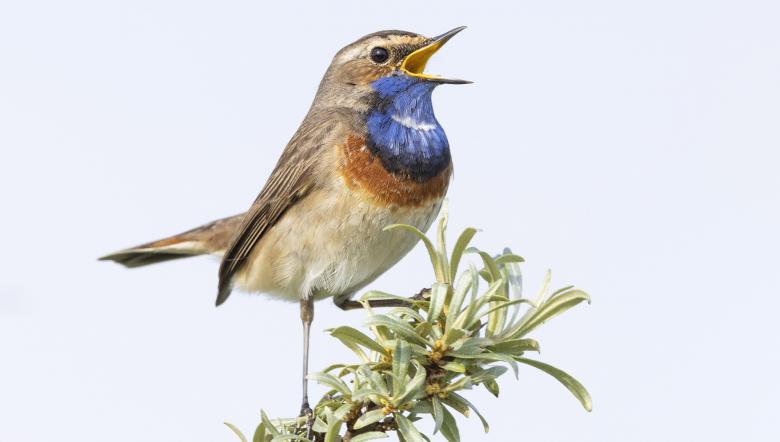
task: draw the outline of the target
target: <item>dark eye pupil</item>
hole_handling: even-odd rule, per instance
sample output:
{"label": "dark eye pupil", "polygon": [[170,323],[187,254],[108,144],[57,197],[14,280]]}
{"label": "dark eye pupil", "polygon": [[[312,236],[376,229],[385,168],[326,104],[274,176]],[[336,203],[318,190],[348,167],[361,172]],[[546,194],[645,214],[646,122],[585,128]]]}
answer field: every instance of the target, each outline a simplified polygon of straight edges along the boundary
{"label": "dark eye pupil", "polygon": [[376,47],[371,50],[370,56],[371,60],[377,63],[382,63],[386,61],[389,57],[389,52],[384,48],[380,47]]}

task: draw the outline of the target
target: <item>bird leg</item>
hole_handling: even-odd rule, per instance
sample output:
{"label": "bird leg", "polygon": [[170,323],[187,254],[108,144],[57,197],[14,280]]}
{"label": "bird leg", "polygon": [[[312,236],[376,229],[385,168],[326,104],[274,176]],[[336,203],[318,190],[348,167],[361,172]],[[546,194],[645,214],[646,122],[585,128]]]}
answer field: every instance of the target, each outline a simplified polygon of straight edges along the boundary
{"label": "bird leg", "polygon": [[314,419],[314,415],[313,411],[309,405],[308,398],[308,363],[310,330],[314,315],[314,300],[312,296],[308,296],[300,301],[300,312],[303,328],[303,361],[302,384],[302,402],[299,416],[307,416],[306,427],[306,437],[310,440]]}
{"label": "bird leg", "polygon": [[[426,296],[430,293],[430,288],[425,288],[413,296],[406,299],[371,300],[367,301],[370,307],[374,308],[391,307],[401,307],[408,306],[416,301],[424,300]],[[363,303],[349,299],[345,299],[334,303],[340,308],[345,311],[363,308]],[[338,298],[334,298],[335,302]]]}

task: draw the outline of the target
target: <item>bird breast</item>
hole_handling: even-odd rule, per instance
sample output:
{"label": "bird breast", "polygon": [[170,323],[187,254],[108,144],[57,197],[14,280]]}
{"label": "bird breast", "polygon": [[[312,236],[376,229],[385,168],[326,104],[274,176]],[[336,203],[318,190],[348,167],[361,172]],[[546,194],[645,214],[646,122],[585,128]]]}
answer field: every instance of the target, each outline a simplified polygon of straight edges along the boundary
{"label": "bird breast", "polygon": [[388,171],[382,161],[368,148],[364,139],[355,135],[350,135],[343,145],[339,147],[342,158],[341,176],[348,188],[354,192],[362,195],[376,204],[393,207],[421,207],[428,206],[433,201],[440,201],[446,193],[453,167],[449,164],[436,175],[426,180],[422,181],[400,174]]}
{"label": "bird breast", "polygon": [[291,301],[306,297],[322,298],[332,296],[349,296],[375,279],[396,263],[411,250],[418,241],[417,237],[402,229],[383,230],[389,225],[401,223],[412,225],[424,231],[428,229],[438,213],[442,199],[437,193],[428,191],[428,196],[415,198],[412,204],[385,203],[394,198],[406,202],[412,201],[411,196],[398,197],[412,192],[408,189],[392,197],[382,192],[374,193],[344,177],[335,177],[332,185],[317,189],[287,211],[284,217],[263,237],[253,251],[247,263],[234,279],[237,288],[251,292],[260,292]]}

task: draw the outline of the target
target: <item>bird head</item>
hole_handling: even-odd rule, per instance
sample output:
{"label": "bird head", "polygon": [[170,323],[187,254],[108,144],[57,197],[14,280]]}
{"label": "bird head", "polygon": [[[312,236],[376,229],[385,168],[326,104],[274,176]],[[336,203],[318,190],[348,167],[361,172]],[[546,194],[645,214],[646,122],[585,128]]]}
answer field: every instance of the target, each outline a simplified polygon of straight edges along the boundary
{"label": "bird head", "polygon": [[471,81],[446,78],[426,73],[425,68],[428,61],[442,46],[466,27],[458,27],[436,37],[426,37],[415,33],[394,30],[382,31],[367,35],[340,50],[335,56],[321,84],[315,104],[323,104],[359,108],[366,105],[366,98],[380,89],[389,90],[406,87],[410,85],[424,83],[432,88],[440,84],[467,84]]}

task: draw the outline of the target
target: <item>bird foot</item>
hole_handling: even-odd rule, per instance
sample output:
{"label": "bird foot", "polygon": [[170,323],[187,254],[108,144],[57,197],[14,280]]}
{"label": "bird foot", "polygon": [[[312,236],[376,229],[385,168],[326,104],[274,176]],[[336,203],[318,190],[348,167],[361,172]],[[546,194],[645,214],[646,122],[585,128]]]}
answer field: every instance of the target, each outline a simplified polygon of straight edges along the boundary
{"label": "bird foot", "polygon": [[299,414],[299,417],[306,417],[305,430],[305,437],[311,440],[312,434],[312,430],[314,422],[314,413],[307,400],[303,400]]}

